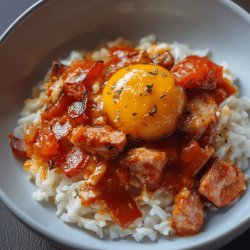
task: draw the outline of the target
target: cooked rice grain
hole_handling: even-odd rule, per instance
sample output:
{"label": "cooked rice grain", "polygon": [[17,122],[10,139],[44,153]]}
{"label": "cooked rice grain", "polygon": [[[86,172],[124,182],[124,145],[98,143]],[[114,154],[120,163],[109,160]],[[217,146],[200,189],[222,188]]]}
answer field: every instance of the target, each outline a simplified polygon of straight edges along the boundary
{"label": "cooked rice grain", "polygon": [[[76,190],[82,185],[83,180],[69,179],[64,175],[53,170],[48,171],[41,167],[35,162],[30,159],[30,174],[38,187],[37,191],[33,193],[33,197],[38,201],[44,201],[53,200],[57,208],[56,215],[63,221],[76,224],[80,227],[95,232],[98,236],[102,238],[106,235],[113,239],[131,236],[137,241],[142,241],[145,237],[151,240],[156,240],[159,234],[168,236],[174,233],[171,223],[172,195],[161,189],[153,193],[148,193],[144,191],[136,200],[142,212],[143,216],[137,220],[127,228],[122,228],[113,222],[109,215],[101,203],[95,203],[88,207],[83,206]],[[232,96],[223,102],[220,106],[221,117],[218,129],[219,137],[216,146],[216,155],[221,158],[235,162],[243,171],[247,170],[249,164],[248,160],[250,156],[250,123],[248,115],[250,108],[250,103],[248,99]],[[18,127],[14,130],[14,135],[19,138],[23,138],[25,129],[31,124],[40,122],[40,115],[45,101],[44,86],[40,84],[34,92],[35,99],[30,99],[26,101],[24,109],[18,122]],[[210,52],[206,49],[204,50],[193,50],[186,45],[175,42],[171,44],[156,42],[156,37],[153,35],[141,39],[138,48],[147,50],[150,55],[156,55],[163,50],[170,49],[176,61],[177,62],[189,55],[193,54],[201,56],[206,56]],[[66,59],[60,61],[66,65],[70,65],[72,61],[81,59],[85,53],[84,51],[73,51]],[[93,53],[92,58],[96,60],[106,60],[107,56],[107,48],[103,47]],[[234,77],[229,70],[227,65],[223,64],[225,77],[234,80]],[[128,43],[120,38],[107,44],[107,47],[120,44]],[[95,91],[99,91],[99,87],[94,85]]]}

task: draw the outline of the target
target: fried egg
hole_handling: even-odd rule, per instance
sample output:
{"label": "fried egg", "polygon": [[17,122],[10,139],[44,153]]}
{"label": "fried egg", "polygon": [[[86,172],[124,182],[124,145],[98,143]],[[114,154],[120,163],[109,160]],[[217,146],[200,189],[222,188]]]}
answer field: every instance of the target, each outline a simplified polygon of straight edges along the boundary
{"label": "fried egg", "polygon": [[112,76],[104,87],[103,94],[104,109],[113,125],[133,138],[149,141],[154,141],[172,134],[176,129],[179,118],[183,112],[186,102],[186,96],[183,88],[175,85],[175,80],[172,74],[162,66],[138,64],[121,69]]}

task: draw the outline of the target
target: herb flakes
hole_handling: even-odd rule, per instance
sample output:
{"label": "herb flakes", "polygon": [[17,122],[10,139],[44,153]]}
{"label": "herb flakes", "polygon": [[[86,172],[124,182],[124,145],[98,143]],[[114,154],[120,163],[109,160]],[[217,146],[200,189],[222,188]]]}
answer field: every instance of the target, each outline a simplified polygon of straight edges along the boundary
{"label": "herb flakes", "polygon": [[146,85],[146,95],[148,95],[152,93],[153,87],[155,85],[152,84],[148,84],[150,85]]}
{"label": "herb flakes", "polygon": [[120,96],[123,90],[123,87],[120,88],[114,91],[115,93],[112,98],[115,100],[113,101],[115,101],[120,98]]}
{"label": "herb flakes", "polygon": [[157,113],[157,108],[155,104],[150,111],[147,113],[151,116],[154,117],[154,114]]}
{"label": "herb flakes", "polygon": [[158,68],[155,68],[153,72],[151,71],[148,73],[152,76],[157,76],[158,74]]}

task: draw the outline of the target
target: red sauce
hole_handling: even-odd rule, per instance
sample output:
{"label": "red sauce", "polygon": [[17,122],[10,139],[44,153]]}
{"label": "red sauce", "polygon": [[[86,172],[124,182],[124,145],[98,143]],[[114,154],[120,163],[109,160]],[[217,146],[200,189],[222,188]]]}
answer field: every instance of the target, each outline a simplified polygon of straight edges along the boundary
{"label": "red sauce", "polygon": [[[110,49],[110,56],[107,62],[100,61],[96,62],[88,60],[74,62],[69,68],[58,62],[54,62],[52,72],[47,85],[47,95],[51,94],[53,84],[60,76],[64,81],[63,91],[56,103],[47,103],[47,108],[42,115],[42,123],[37,127],[30,127],[25,136],[25,143],[11,136],[11,147],[15,155],[20,156],[36,157],[43,161],[48,163],[50,168],[58,167],[70,178],[86,171],[89,162],[105,162],[107,170],[103,177],[96,187],[99,193],[98,198],[104,203],[112,218],[124,228],[142,215],[132,196],[140,194],[136,191],[134,186],[130,186],[131,178],[129,170],[116,162],[103,160],[76,147],[70,141],[70,134],[72,129],[80,125],[95,125],[95,118],[103,117],[104,125],[108,123],[104,111],[92,101],[98,94],[94,93],[91,88],[93,83],[97,80],[101,83],[101,90],[105,81],[121,68],[134,64],[143,63],[153,63],[146,51],[140,51],[131,47],[119,46]],[[168,161],[164,169],[162,179],[159,185],[164,187],[171,192],[176,193],[183,187],[194,187],[196,183],[196,173],[206,156],[199,143],[205,148],[209,143],[209,139],[200,138],[190,143],[191,138],[184,133],[177,132],[174,134],[158,142],[150,143],[129,141],[125,150],[139,146],[144,146],[165,151],[167,155]],[[207,58],[200,58],[196,56],[190,56],[183,61],[173,66],[172,71],[175,75],[177,83],[187,89],[204,89],[212,94],[219,103],[227,97],[235,92],[235,88],[222,77],[222,67],[215,64]],[[210,129],[206,134],[208,138],[214,130]],[[184,69],[188,64],[188,68]]]}
{"label": "red sauce", "polygon": [[216,89],[218,82],[223,81],[223,68],[217,65],[210,60],[206,57],[192,56],[192,55],[187,57],[182,61],[174,65],[171,71],[174,75],[176,79],[176,83],[181,86],[187,89]]}
{"label": "red sauce", "polygon": [[117,223],[123,227],[127,226],[142,215],[137,205],[134,200],[129,193],[125,188],[124,181],[128,180],[129,174],[123,167],[118,165],[116,161],[110,161],[108,164],[108,168],[102,180],[98,183],[97,187],[101,194],[99,198],[103,201],[107,208],[111,216]]}

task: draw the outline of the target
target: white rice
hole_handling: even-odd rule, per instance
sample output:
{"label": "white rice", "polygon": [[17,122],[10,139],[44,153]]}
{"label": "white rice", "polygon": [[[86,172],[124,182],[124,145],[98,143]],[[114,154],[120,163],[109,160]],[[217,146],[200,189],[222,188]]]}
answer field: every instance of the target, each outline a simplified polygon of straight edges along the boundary
{"label": "white rice", "polygon": [[[77,191],[82,185],[85,180],[68,179],[65,175],[56,173],[56,170],[47,171],[47,178],[43,180],[43,168],[39,169],[33,161],[34,166],[30,169],[37,169],[30,173],[38,189],[33,195],[34,199],[38,201],[44,201],[53,200],[57,208],[56,215],[63,221],[76,224],[80,227],[95,232],[98,236],[102,238],[106,235],[113,239],[131,236],[137,241],[141,241],[145,238],[155,241],[158,235],[170,236],[174,231],[171,225],[172,195],[161,189],[152,194],[145,191],[135,199],[143,215],[127,228],[122,228],[113,222],[108,213],[103,213],[104,209],[103,205],[99,203],[95,203],[87,207],[82,205]],[[245,98],[239,98],[232,96],[223,102],[220,106],[221,118],[219,123],[218,132],[220,135],[216,147],[216,156],[236,163],[244,172],[248,167],[248,160],[250,156],[250,123],[248,115],[250,108],[250,101]],[[43,108],[43,104],[46,98],[44,91],[44,86],[40,85],[35,91],[33,91],[35,99],[30,99],[25,102],[25,106],[18,121],[18,127],[14,130],[14,135],[19,138],[23,137],[25,131],[29,125],[40,122],[40,114]],[[164,50],[169,49],[177,62],[192,54],[204,56],[209,54],[209,50],[193,50],[186,45],[175,42],[171,44],[156,42],[155,35],[151,35],[140,40],[138,47],[142,49],[146,49],[150,54],[157,54]],[[81,59],[86,52],[73,51],[67,59],[60,61],[66,65],[70,65],[72,61]],[[91,57],[95,60],[106,60],[108,53],[107,47],[103,47],[96,51]],[[230,72],[227,65],[223,64],[225,76],[233,81],[234,77]],[[108,47],[112,46],[116,44],[124,43],[124,40],[118,39],[118,40],[108,43]],[[98,83],[92,87],[98,92]],[[36,94],[40,91],[40,95]]]}
{"label": "white rice", "polygon": [[220,106],[221,117],[219,123],[218,130],[219,134],[218,139],[216,146],[216,151],[215,155],[224,160],[235,163],[238,167],[245,171],[249,167],[250,149],[250,123],[249,116],[248,112],[250,111],[250,102],[248,98],[242,97],[238,98],[234,96],[231,96],[224,101]]}
{"label": "white rice", "polygon": [[141,241],[144,237],[148,237],[151,240],[156,240],[158,234],[169,235],[174,232],[171,226],[171,213],[172,195],[166,192],[162,189],[150,194],[144,191],[136,200],[142,212],[143,216],[137,220],[126,229],[120,227],[113,223],[108,213],[102,213],[105,209],[101,203],[95,203],[87,207],[83,206],[76,190],[81,187],[84,181],[83,180],[79,181],[65,177],[65,175],[56,173],[56,170],[47,171],[47,178],[42,181],[42,171],[38,171],[33,177],[35,178],[35,184],[40,188],[32,194],[36,201],[47,201],[52,197],[57,208],[56,215],[62,220],[68,223],[73,223],[78,225],[78,226],[92,231],[102,238],[107,235],[114,239],[131,235],[136,241]]}

